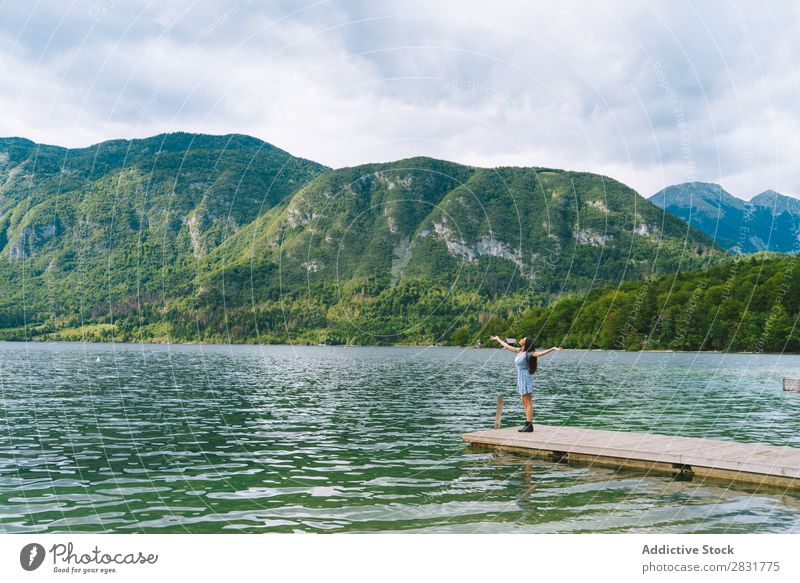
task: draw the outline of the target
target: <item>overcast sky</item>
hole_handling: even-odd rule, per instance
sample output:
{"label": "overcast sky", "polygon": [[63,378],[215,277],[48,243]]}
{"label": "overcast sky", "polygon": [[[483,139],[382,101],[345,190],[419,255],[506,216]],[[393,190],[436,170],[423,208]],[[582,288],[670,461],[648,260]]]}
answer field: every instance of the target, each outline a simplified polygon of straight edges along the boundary
{"label": "overcast sky", "polygon": [[731,1],[599,2],[410,1],[392,2],[215,1],[139,3],[119,0],[0,2],[0,134],[67,146],[82,146],[113,138],[143,137],[168,131],[250,134],[298,155],[335,167],[425,155],[483,166],[544,166],[605,173],[649,196],[666,185],[693,180],[716,182],[743,199],[769,188],[800,196],[800,2]]}

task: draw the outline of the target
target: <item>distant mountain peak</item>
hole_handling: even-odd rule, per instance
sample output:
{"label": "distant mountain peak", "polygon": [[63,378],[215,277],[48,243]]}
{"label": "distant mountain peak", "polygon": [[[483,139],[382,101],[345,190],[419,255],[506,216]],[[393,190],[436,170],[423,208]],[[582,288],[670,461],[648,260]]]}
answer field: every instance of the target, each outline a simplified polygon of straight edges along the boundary
{"label": "distant mountain peak", "polygon": [[782,194],[773,190],[768,189],[752,198],[750,203],[756,206],[765,207],[771,209],[774,213],[779,214],[783,212],[788,212],[792,214],[800,214],[800,200],[796,198]]}
{"label": "distant mountain peak", "polygon": [[685,208],[694,207],[700,210],[709,211],[718,211],[727,207],[738,209],[744,209],[745,202],[729,193],[720,184],[696,181],[678,184],[667,187],[652,196],[649,200],[661,208],[676,207]]}
{"label": "distant mountain peak", "polygon": [[708,235],[725,248],[738,253],[747,253],[765,250],[781,252],[795,251],[800,222],[800,200],[783,195],[773,190],[766,190],[747,202],[732,195],[716,183],[690,182],[667,187],[651,197],[649,201],[670,213],[688,222]]}

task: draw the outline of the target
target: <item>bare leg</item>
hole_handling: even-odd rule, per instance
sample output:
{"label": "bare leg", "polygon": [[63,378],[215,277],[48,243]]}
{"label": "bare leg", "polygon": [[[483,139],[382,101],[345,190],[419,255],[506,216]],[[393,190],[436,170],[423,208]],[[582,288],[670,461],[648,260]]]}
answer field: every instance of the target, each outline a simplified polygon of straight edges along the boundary
{"label": "bare leg", "polygon": [[532,394],[529,393],[522,395],[522,401],[525,412],[526,419],[529,423],[533,421],[533,414],[534,414],[532,398]]}

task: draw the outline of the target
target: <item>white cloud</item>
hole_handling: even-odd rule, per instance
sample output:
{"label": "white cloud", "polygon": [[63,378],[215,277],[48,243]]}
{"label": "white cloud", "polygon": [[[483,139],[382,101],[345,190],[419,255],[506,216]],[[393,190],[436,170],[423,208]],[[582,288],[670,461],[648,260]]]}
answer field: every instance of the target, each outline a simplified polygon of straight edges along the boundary
{"label": "white cloud", "polygon": [[793,61],[800,47],[797,5],[791,2],[681,4],[669,2],[563,3],[467,2],[382,2],[270,3],[268,9],[255,2],[141,3],[95,0],[94,4],[66,7],[55,1],[0,7],[1,135],[19,135],[43,142],[74,146],[117,137],[139,137],[172,130],[250,133],[298,155],[336,166],[427,155],[479,165],[538,165],[601,172],[622,180],[647,195],[668,184],[694,179],[720,182],[733,193],[748,197],[767,188],[800,195],[797,104],[800,100],[800,79]]}

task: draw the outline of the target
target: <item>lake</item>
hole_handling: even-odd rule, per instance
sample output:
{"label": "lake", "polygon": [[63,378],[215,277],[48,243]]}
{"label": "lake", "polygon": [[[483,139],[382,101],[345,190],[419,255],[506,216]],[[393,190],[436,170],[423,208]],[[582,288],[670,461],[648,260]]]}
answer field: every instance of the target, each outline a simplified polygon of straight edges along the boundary
{"label": "lake", "polygon": [[[452,348],[0,343],[0,532],[60,532],[453,532],[476,533],[501,532],[800,532],[800,494],[694,483],[633,471],[560,464],[516,454],[471,449],[461,442],[461,433],[492,426],[497,395],[506,397],[504,425],[520,425],[524,416],[516,394],[513,355],[507,351]],[[626,353],[567,350],[541,359],[534,392],[536,422],[800,446],[800,393],[783,393],[782,378],[800,375],[799,356],[692,353]]]}

